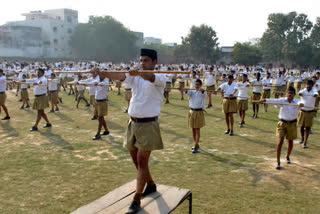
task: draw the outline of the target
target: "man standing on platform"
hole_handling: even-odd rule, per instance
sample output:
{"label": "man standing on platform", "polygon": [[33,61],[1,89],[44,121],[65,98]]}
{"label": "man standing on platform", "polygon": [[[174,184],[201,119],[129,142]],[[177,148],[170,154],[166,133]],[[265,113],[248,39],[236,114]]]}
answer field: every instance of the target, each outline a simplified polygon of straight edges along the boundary
{"label": "man standing on platform", "polygon": [[[166,84],[166,79],[163,74],[141,73],[137,70],[130,70],[128,74],[121,74],[113,73],[105,74],[108,78],[123,81],[132,88],[132,99],[131,99],[128,113],[130,117],[128,124],[124,146],[127,147],[130,152],[133,162],[137,169],[137,181],[136,192],[126,214],[137,213],[140,209],[141,198],[151,193],[156,192],[156,185],[152,179],[148,164],[149,158],[153,150],[163,149],[163,144],[160,132],[160,128],[158,120],[158,116],[160,113],[160,108],[163,98],[164,89]],[[157,52],[150,49],[141,49],[140,64],[143,70],[154,70],[157,63]],[[145,184],[147,185],[144,191]]]}

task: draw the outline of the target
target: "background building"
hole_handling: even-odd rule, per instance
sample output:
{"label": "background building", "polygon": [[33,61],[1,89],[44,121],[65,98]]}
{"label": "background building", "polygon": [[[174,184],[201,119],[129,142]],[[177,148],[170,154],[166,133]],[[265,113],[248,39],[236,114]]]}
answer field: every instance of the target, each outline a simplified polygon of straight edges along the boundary
{"label": "background building", "polygon": [[[0,56],[10,56],[56,58],[70,57],[72,54],[69,42],[74,29],[78,24],[78,12],[70,9],[55,9],[53,10],[45,10],[44,12],[38,11],[32,11],[29,13],[22,14],[26,19],[22,21],[8,22],[7,24],[0,27],[0,31],[3,36],[0,39]],[[33,29],[35,33],[30,33]]]}
{"label": "background building", "polygon": [[144,40],[144,44],[150,45],[151,44],[162,44],[162,40],[159,38],[149,37],[145,37]]}

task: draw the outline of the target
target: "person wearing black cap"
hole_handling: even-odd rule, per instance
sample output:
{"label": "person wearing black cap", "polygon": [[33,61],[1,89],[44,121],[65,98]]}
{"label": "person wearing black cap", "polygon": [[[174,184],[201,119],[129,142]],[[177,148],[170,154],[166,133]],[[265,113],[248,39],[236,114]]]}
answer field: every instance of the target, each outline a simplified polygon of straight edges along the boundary
{"label": "person wearing black cap", "polygon": [[[137,179],[136,192],[130,205],[126,213],[137,213],[140,209],[140,204],[141,198],[156,191],[156,185],[152,179],[148,164],[149,158],[153,150],[163,149],[163,144],[160,132],[158,117],[160,113],[160,107],[162,102],[164,90],[166,83],[166,78],[163,74],[143,73],[136,70],[130,70],[129,74],[117,73],[105,73],[105,76],[110,79],[124,81],[124,83],[131,87],[132,91],[132,95],[128,112],[130,119],[128,123],[124,145],[130,152],[134,164],[137,169]],[[142,70],[154,70],[157,63],[157,52],[150,49],[141,49],[140,64]],[[145,184],[147,184],[146,188],[144,190]]]}

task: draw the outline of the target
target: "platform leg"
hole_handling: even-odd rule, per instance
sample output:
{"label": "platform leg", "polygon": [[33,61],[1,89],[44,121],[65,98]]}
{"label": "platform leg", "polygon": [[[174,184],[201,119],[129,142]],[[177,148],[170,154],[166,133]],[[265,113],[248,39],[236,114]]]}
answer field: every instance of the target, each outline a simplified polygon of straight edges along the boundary
{"label": "platform leg", "polygon": [[190,193],[189,197],[188,195],[189,205],[189,214],[192,214],[192,193]]}

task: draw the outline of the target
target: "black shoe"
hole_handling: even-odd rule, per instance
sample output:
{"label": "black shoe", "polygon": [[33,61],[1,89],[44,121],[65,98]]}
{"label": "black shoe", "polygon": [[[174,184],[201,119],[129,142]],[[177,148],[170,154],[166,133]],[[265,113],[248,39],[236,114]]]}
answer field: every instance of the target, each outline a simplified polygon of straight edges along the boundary
{"label": "black shoe", "polygon": [[28,105],[24,108],[30,108],[30,106]]}
{"label": "black shoe", "polygon": [[50,110],[49,113],[54,113],[54,110]]}
{"label": "black shoe", "polygon": [[48,123],[44,126],[42,127],[44,128],[48,128],[52,127],[52,124]]}
{"label": "black shoe", "polygon": [[206,106],[207,109],[212,107],[211,103],[210,105],[209,103],[207,107]]}
{"label": "black shoe", "polygon": [[38,131],[38,128],[34,126],[29,130],[32,131]]}
{"label": "black shoe", "polygon": [[97,116],[94,116],[90,119],[93,120],[97,120]]}
{"label": "black shoe", "polygon": [[2,120],[10,120],[10,118],[11,117],[7,116],[1,119]]}
{"label": "black shoe", "polygon": [[169,104],[169,101],[166,101],[165,104]]}
{"label": "black shoe", "polygon": [[19,99],[19,102],[22,102],[22,99]]}
{"label": "black shoe", "polygon": [[55,111],[59,112],[59,108],[56,108]]}
{"label": "black shoe", "polygon": [[201,147],[198,146],[194,146],[196,147],[192,147],[192,153],[198,153],[199,152],[199,148]]}
{"label": "black shoe", "polygon": [[21,106],[20,108],[21,110],[24,109],[24,106]]}
{"label": "black shoe", "polygon": [[233,130],[230,130],[229,135],[232,136],[233,136]]}
{"label": "black shoe", "polygon": [[289,157],[286,157],[287,163],[287,164],[291,164],[291,161]]}
{"label": "black shoe", "polygon": [[87,104],[86,107],[90,107],[90,104]]}
{"label": "black shoe", "polygon": [[301,144],[303,144],[304,140],[305,139],[302,139],[298,142]]}
{"label": "black shoe", "polygon": [[245,121],[242,121],[243,126],[245,123]]}
{"label": "black shoe", "polygon": [[126,214],[134,214],[136,213],[140,210],[141,206],[140,208],[140,203],[136,202],[137,201],[132,201],[127,211],[126,210]]}
{"label": "black shoe", "polygon": [[147,185],[143,193],[142,192],[142,197],[144,197],[148,195],[157,191],[156,184],[152,184],[154,185]]}
{"label": "black shoe", "polygon": [[280,162],[277,162],[276,167],[274,167],[278,170],[280,170],[281,166],[280,168]]}
{"label": "black shoe", "polygon": [[307,148],[308,148],[306,144],[302,144],[302,148],[306,149]]}
{"label": "black shoe", "polygon": [[225,132],[225,134],[229,134],[230,130],[231,129],[227,129]]}
{"label": "black shoe", "polygon": [[101,134],[104,136],[106,136],[110,135],[110,132],[109,131],[105,131]]}
{"label": "black shoe", "polygon": [[124,113],[128,113],[128,109],[126,109],[125,111],[124,109]]}
{"label": "black shoe", "polygon": [[95,135],[92,139],[92,140],[96,140],[101,139],[101,135]]}

